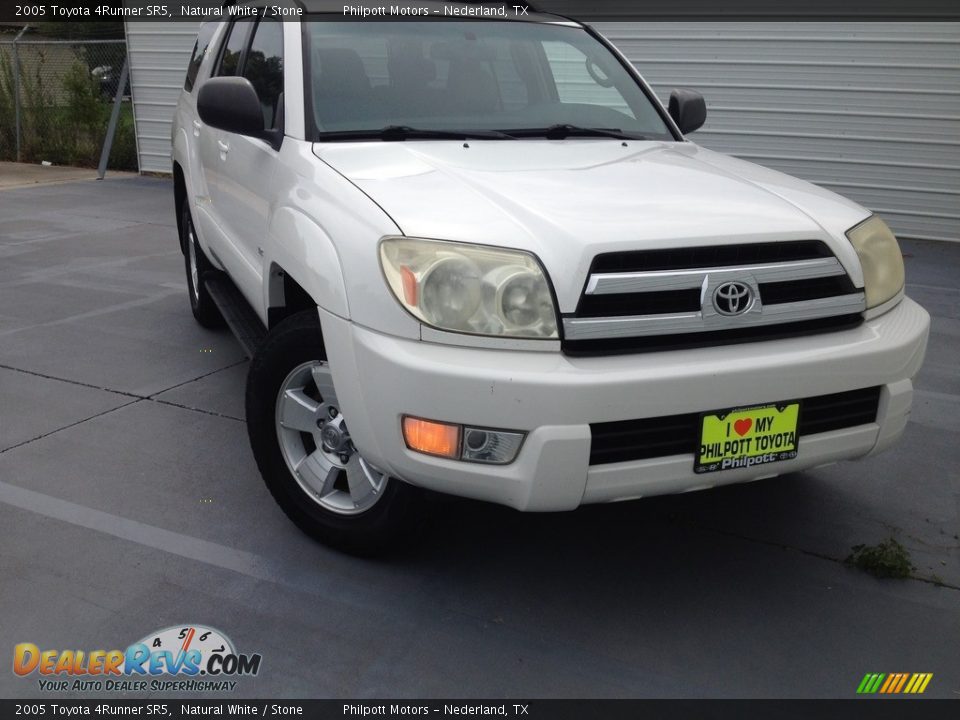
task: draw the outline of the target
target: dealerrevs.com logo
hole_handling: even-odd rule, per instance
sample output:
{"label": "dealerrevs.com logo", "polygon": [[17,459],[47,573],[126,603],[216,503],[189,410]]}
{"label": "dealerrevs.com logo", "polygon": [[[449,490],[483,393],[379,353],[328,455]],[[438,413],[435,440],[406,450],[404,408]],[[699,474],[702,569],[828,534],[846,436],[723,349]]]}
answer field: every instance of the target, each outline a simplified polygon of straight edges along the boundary
{"label": "dealerrevs.com logo", "polygon": [[39,690],[52,692],[155,691],[234,691],[239,682],[234,678],[257,675],[261,665],[262,655],[237,653],[229,638],[218,630],[198,625],[170,626],[151,634],[121,650],[73,650],[41,649],[35,644],[27,642],[14,646],[13,672],[20,677],[38,676]]}

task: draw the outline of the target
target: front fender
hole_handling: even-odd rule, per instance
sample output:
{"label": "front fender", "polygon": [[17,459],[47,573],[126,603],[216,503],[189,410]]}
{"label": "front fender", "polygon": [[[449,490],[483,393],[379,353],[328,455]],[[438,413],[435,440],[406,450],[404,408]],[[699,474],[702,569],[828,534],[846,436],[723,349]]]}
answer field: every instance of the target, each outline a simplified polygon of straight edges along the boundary
{"label": "front fender", "polygon": [[[289,207],[277,209],[272,218],[269,245],[274,257],[265,257],[265,267],[272,268],[279,266],[305,290],[321,308],[344,319],[351,318],[341,264],[335,247],[331,239],[323,229],[302,212]],[[269,281],[264,283],[264,308],[278,305],[276,278],[271,270]]]}

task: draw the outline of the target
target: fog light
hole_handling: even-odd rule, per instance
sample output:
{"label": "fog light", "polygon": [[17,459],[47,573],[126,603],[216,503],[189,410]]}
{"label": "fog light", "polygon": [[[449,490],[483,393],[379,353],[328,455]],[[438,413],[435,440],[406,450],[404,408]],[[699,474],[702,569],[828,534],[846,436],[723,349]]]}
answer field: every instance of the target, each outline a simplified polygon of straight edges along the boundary
{"label": "fog light", "polygon": [[516,458],[525,438],[525,433],[487,428],[463,427],[457,424],[439,422],[410,416],[402,416],[402,429],[405,442],[409,449],[425,454],[476,463],[493,464],[508,464]]}
{"label": "fog light", "polygon": [[461,458],[466,461],[479,463],[498,464],[506,464],[511,462],[515,459],[524,440],[524,433],[480,428],[464,427],[464,440]]}
{"label": "fog light", "polygon": [[436,422],[413,417],[405,416],[402,421],[403,435],[408,448],[426,454],[458,459],[460,455],[459,441],[460,437],[460,425]]}

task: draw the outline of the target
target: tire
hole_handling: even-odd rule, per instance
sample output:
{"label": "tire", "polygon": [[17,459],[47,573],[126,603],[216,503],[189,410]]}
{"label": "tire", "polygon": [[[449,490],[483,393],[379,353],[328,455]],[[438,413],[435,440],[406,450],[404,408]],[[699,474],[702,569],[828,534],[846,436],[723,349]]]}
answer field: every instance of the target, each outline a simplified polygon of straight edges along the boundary
{"label": "tire", "polygon": [[246,390],[246,414],[250,443],[259,469],[271,494],[289,518],[307,535],[350,554],[370,556],[398,546],[410,528],[421,493],[414,487],[384,474],[364,460],[349,441],[349,432],[337,402],[316,311],[310,309],[287,318],[272,330],[251,363]]}
{"label": "tire", "polygon": [[182,243],[190,304],[193,315],[200,325],[207,328],[219,328],[225,324],[220,311],[209,294],[203,282],[204,275],[216,271],[204,253],[197,240],[192,218],[185,200],[181,213],[181,223]]}

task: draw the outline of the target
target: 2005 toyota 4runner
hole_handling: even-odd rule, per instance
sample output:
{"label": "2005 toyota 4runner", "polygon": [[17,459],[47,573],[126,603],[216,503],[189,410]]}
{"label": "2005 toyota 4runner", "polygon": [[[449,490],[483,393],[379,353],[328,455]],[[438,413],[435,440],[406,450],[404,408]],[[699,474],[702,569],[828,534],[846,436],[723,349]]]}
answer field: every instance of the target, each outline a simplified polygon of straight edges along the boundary
{"label": "2005 toyota 4runner", "polygon": [[176,208],[193,314],[206,327],[227,321],[252,356],[246,398],[249,436],[259,469],[276,500],[298,526],[326,542],[361,553],[382,547],[403,526],[423,488],[500,503],[522,510],[548,511],[754,480],[875,453],[891,445],[904,430],[928,334],[928,313],[904,295],[904,267],[898,243],[883,220],[851,201],[806,182],[702,148],[684,138],[705,122],[705,100],[694,91],[674,90],[666,110],[630,63],[592,28],[557,16],[536,13],[492,21],[462,14],[435,21],[344,21],[342,6],[330,13],[323,0],[302,0],[306,13],[297,21],[247,17],[202,26],[177,110],[173,138]]}

